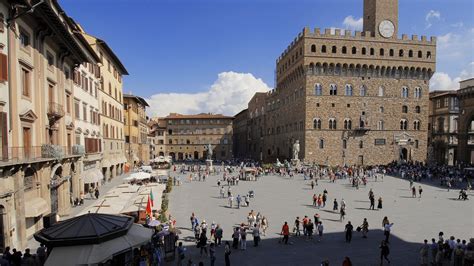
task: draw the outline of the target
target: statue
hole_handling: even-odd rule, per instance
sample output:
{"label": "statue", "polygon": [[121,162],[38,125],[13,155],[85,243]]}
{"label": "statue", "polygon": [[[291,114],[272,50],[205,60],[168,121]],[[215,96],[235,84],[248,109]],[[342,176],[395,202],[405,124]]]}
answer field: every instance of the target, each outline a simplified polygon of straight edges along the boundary
{"label": "statue", "polygon": [[281,167],[282,165],[278,158],[277,157],[276,163],[276,167]]}
{"label": "statue", "polygon": [[207,151],[207,160],[212,160],[213,151],[212,150],[212,146],[210,143],[205,146],[205,150]]}
{"label": "statue", "polygon": [[294,144],[293,145],[293,160],[299,160],[299,155],[298,157],[300,149],[299,140],[296,140]]}

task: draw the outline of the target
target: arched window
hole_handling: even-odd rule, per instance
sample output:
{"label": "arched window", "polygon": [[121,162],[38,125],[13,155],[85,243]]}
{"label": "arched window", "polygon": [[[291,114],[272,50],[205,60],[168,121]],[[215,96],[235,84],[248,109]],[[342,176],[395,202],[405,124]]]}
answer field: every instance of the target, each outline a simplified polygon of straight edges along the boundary
{"label": "arched window", "polygon": [[362,55],[366,55],[366,49],[364,46],[362,49]]}
{"label": "arched window", "polygon": [[408,123],[406,119],[402,119],[401,121],[400,119],[400,130],[407,130],[407,127]]}
{"label": "arched window", "polygon": [[411,50],[409,50],[409,57],[413,57],[413,51]]}
{"label": "arched window", "polygon": [[408,93],[409,91],[407,87],[403,87],[402,90],[401,97],[404,98],[408,98]]}
{"label": "arched window", "polygon": [[344,122],[344,129],[348,130],[352,129],[352,121],[349,119],[345,119]]}
{"label": "arched window", "polygon": [[357,48],[356,47],[352,47],[352,54],[356,54],[357,50]]}
{"label": "arched window", "polygon": [[319,147],[320,149],[324,149],[324,141],[325,140],[321,139],[319,141]]}
{"label": "arched window", "polygon": [[378,95],[379,97],[383,97],[384,95],[384,87],[380,86],[379,88]]}
{"label": "arched window", "polygon": [[399,51],[399,57],[403,57],[404,55],[404,51],[405,50],[401,49]]}
{"label": "arched window", "polygon": [[315,53],[316,51],[316,45],[312,44],[314,45],[311,45],[311,52]]}
{"label": "arched window", "polygon": [[337,86],[335,84],[331,84],[330,87],[330,95],[337,95]]}
{"label": "arched window", "polygon": [[374,48],[370,48],[370,55],[373,55],[371,56],[375,55],[375,52]]}
{"label": "arched window", "polygon": [[428,51],[427,53],[427,57],[428,59],[431,58],[431,51]]}
{"label": "arched window", "polygon": [[416,113],[420,113],[421,111],[421,110],[420,106],[416,106],[415,109],[415,110]]}
{"label": "arched window", "polygon": [[365,86],[363,84],[360,88],[360,96],[366,96],[367,90]]}
{"label": "arched window", "polygon": [[394,55],[394,50],[392,49],[390,49],[389,54],[392,58]]}
{"label": "arched window", "polygon": [[345,46],[342,47],[342,52],[343,54],[347,54],[347,47]]}
{"label": "arched window", "polygon": [[408,113],[408,107],[405,105],[403,105],[402,108],[402,113]]}
{"label": "arched window", "polygon": [[377,126],[377,130],[384,130],[384,124],[383,120],[379,120],[381,121],[378,121]]}
{"label": "arched window", "polygon": [[332,46],[332,53],[337,53],[337,47],[336,46]]}
{"label": "arched window", "polygon": [[418,51],[418,58],[422,58],[422,51]]}
{"label": "arched window", "polygon": [[313,121],[313,128],[319,130],[321,130],[321,120],[319,118],[315,118]]}
{"label": "arched window", "polygon": [[359,148],[362,149],[363,147],[363,142],[361,139],[359,142]]}
{"label": "arched window", "polygon": [[322,94],[322,88],[321,83],[320,85],[319,83],[315,85],[315,95],[317,96],[321,96]]}
{"label": "arched window", "polygon": [[379,108],[380,113],[384,113],[384,108],[385,107],[381,106]]}
{"label": "arched window", "polygon": [[343,149],[347,149],[347,140],[345,139],[344,138],[342,144],[343,148],[342,146]]}
{"label": "arched window", "polygon": [[322,53],[326,53],[326,46],[324,45],[321,46],[321,51]]}
{"label": "arched window", "polygon": [[420,121],[416,120],[415,120],[413,125],[413,129],[416,130],[420,130]]}
{"label": "arched window", "polygon": [[345,95],[348,96],[352,96],[353,94],[353,90],[352,85],[348,84],[346,84],[345,89]]}
{"label": "arched window", "polygon": [[330,118],[332,119],[329,119],[329,129],[332,130],[336,130],[337,126],[336,124],[336,120],[334,118]]}
{"label": "arched window", "polygon": [[414,98],[416,99],[420,99],[421,97],[421,89],[420,87],[416,87],[414,90]]}
{"label": "arched window", "polygon": [[384,56],[384,50],[382,47],[379,52],[380,56]]}

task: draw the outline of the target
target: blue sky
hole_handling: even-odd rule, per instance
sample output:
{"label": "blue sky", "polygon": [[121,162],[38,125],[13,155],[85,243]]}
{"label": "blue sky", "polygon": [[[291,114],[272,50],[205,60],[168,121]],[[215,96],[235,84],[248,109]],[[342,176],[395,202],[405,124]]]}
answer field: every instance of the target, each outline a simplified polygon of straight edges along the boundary
{"label": "blue sky", "polygon": [[[214,86],[220,81],[222,86],[230,86],[239,80],[239,76],[231,75],[217,76],[222,73],[250,73],[256,80],[260,79],[270,87],[274,86],[274,74],[275,60],[296,35],[306,26],[323,28],[336,27],[342,28],[359,27],[363,0],[315,0],[311,1],[307,0],[173,0],[156,1],[148,0],[59,0],[65,11],[83,26],[85,30],[106,40],[121,59],[131,75],[125,78],[124,90],[151,99],[158,94],[164,96],[174,93],[193,95],[220,89]],[[399,0],[399,33],[439,36],[437,69],[439,73],[432,82],[436,89],[452,88],[459,78],[464,78],[473,74],[474,50],[474,0]],[[185,111],[199,111],[201,107]],[[345,19],[351,15],[353,19]],[[264,90],[264,86],[256,90]]]}

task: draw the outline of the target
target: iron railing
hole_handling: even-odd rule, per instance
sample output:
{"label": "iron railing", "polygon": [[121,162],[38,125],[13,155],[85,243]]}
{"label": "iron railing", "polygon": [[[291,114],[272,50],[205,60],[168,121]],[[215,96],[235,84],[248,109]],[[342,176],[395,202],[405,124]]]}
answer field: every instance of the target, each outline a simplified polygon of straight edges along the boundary
{"label": "iron railing", "polygon": [[61,159],[67,156],[78,155],[73,152],[72,147],[53,145],[49,144],[45,144],[41,146],[21,147],[4,147],[0,152],[0,162],[6,163],[31,161],[35,160],[44,159]]}

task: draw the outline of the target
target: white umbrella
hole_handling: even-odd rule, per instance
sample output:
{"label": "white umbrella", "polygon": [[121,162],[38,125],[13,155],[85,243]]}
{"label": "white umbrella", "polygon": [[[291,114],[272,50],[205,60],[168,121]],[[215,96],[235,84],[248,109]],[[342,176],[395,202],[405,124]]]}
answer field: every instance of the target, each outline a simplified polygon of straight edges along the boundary
{"label": "white umbrella", "polygon": [[44,266],[54,266],[58,265],[65,266],[88,265],[95,265],[112,258],[113,255],[132,248],[138,247],[150,241],[153,233],[152,230],[137,224],[133,224],[128,231],[126,235],[98,244],[73,246],[55,247],[51,252]]}

